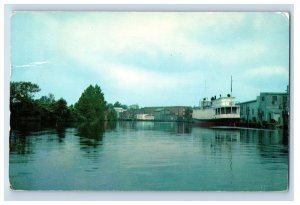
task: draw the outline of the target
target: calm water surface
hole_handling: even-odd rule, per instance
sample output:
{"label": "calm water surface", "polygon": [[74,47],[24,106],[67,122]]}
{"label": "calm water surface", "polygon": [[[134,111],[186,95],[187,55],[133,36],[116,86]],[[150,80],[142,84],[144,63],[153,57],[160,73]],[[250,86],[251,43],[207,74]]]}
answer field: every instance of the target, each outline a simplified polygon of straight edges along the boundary
{"label": "calm water surface", "polygon": [[11,185],[14,189],[29,190],[140,190],[219,191],[275,191],[288,189],[288,136],[281,130],[226,129],[212,129],[197,127],[188,124],[180,123],[138,122],[120,122],[112,125],[94,124],[84,124],[74,127],[41,128],[36,125],[24,125],[12,129],[10,133],[10,147],[9,172]]}

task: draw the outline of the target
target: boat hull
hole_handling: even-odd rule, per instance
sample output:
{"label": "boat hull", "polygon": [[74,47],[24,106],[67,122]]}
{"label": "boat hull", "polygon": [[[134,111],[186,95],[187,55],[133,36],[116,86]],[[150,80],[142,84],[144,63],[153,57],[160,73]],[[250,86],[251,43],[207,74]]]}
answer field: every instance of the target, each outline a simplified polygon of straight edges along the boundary
{"label": "boat hull", "polygon": [[239,119],[234,118],[232,119],[229,118],[225,119],[218,119],[204,120],[194,119],[194,124],[200,126],[206,127],[219,126],[230,126],[234,127],[238,125]]}

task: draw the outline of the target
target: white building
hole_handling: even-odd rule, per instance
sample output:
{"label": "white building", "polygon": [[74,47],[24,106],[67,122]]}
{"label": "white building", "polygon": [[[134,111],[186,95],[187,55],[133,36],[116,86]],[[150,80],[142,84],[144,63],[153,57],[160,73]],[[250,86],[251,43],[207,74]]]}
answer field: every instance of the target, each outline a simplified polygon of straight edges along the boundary
{"label": "white building", "polygon": [[149,114],[137,114],[136,117],[137,120],[154,120],[154,116]]}
{"label": "white building", "polygon": [[115,110],[117,114],[117,119],[121,119],[120,118],[121,113],[125,112],[127,110],[121,107],[114,107]]}

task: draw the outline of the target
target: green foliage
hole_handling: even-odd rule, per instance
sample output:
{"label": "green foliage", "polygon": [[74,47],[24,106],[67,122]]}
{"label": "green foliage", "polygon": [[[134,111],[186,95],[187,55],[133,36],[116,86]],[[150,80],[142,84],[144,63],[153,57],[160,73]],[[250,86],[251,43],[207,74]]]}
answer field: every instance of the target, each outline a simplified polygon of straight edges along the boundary
{"label": "green foliage", "polygon": [[107,120],[110,121],[116,121],[117,119],[117,112],[115,110],[113,105],[112,104],[108,104],[106,110],[107,108]]}
{"label": "green foliage", "polygon": [[71,121],[92,121],[101,120],[115,121],[117,115],[112,104],[107,105],[102,92],[98,85],[93,86],[91,85],[86,89],[84,91],[76,104],[68,107],[66,101],[62,98],[56,101],[54,95],[51,93],[36,100],[33,99],[35,93],[41,91],[38,85],[28,82],[11,82],[10,93],[11,93],[10,102],[11,120],[16,122],[17,121],[29,120],[40,121],[49,123],[53,123]]}
{"label": "green foliage", "polygon": [[114,103],[114,107],[121,107],[123,105],[121,103],[117,101],[117,102]]}
{"label": "green foliage", "polygon": [[127,105],[124,105],[122,104],[118,101],[114,103],[113,107],[122,107],[123,109],[127,109]]}
{"label": "green foliage", "polygon": [[73,105],[71,105],[70,107],[69,105],[70,117],[70,121],[84,121],[83,115],[82,117],[76,109],[75,109]]}
{"label": "green foliage", "polygon": [[55,102],[55,98],[53,94],[51,93],[49,93],[48,96],[43,96],[39,99],[39,103],[42,104],[46,104],[44,105],[50,104]]}
{"label": "green foliage", "polygon": [[51,114],[55,116],[55,120],[58,121],[64,121],[68,120],[70,116],[70,112],[67,106],[67,102],[62,98],[59,99],[59,100],[51,104]]}
{"label": "green foliage", "polygon": [[40,89],[38,85],[30,82],[11,82],[10,85],[10,102],[12,103],[24,101],[32,101],[35,93],[40,91]]}
{"label": "green foliage", "polygon": [[192,108],[188,107],[189,108],[186,108],[184,115],[184,116],[185,121],[189,121],[188,122],[192,121],[192,112],[193,112]]}
{"label": "green foliage", "polygon": [[11,119],[22,118],[34,118],[34,119],[38,118],[40,113],[43,110],[39,107],[38,107],[33,99],[35,93],[40,91],[40,89],[38,85],[28,82],[11,82],[10,85],[10,103]]}
{"label": "green foliage", "polygon": [[97,85],[94,86],[90,85],[89,87],[85,89],[78,101],[74,106],[80,117],[87,121],[100,120],[104,120],[106,104],[103,93],[102,94],[101,88]]}
{"label": "green foliage", "polygon": [[50,123],[54,123],[62,121],[66,121],[70,120],[70,112],[67,106],[67,102],[62,98],[55,102],[55,98],[53,94],[49,94],[48,96],[42,96],[40,99],[36,100],[33,99],[35,93],[40,91],[39,86],[30,82],[11,82],[11,86],[10,89],[11,93],[10,98],[10,102],[11,120],[14,121],[27,120],[41,121]]}

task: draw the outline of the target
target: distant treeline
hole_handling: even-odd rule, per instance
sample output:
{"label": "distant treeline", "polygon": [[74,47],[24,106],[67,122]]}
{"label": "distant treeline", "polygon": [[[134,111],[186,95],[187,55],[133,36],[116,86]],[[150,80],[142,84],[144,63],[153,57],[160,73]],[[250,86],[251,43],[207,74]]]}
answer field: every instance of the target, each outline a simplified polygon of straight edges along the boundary
{"label": "distant treeline", "polygon": [[42,121],[48,123],[68,122],[103,121],[114,121],[117,119],[117,115],[112,104],[108,104],[105,99],[100,87],[96,84],[95,86],[89,85],[83,92],[77,102],[73,105],[68,106],[66,100],[62,98],[56,100],[53,94],[49,94],[38,99],[34,99],[35,94],[41,91],[38,85],[30,82],[10,82],[10,100],[11,122],[22,121],[24,120],[29,121]]}

